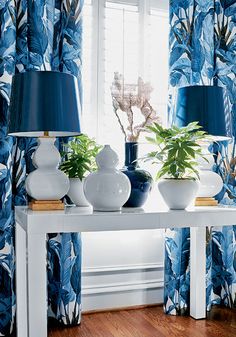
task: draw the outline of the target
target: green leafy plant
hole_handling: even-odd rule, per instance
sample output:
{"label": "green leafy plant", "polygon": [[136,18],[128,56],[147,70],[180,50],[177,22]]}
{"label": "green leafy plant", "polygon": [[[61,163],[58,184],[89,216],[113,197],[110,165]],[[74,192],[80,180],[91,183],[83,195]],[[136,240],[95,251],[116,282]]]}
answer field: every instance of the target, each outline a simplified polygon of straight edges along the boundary
{"label": "green leafy plant", "polygon": [[69,178],[78,178],[81,180],[85,177],[87,173],[94,171],[97,168],[95,158],[98,153],[103,146],[98,145],[95,140],[90,138],[86,135],[79,135],[81,136],[74,137],[73,140],[69,141],[68,144],[64,144],[64,148],[65,150],[62,154],[63,161],[60,167],[61,170],[68,175]]}
{"label": "green leafy plant", "polygon": [[184,127],[178,128],[180,127],[173,126],[170,128],[165,128],[157,123],[153,123],[151,126],[147,126],[146,130],[154,135],[151,137],[146,137],[149,143],[156,145],[158,149],[147,154],[144,160],[150,160],[155,164],[162,164],[157,174],[157,179],[163,177],[175,179],[199,179],[199,174],[197,168],[198,164],[197,157],[202,157],[207,161],[202,152],[200,142],[207,138],[207,134],[200,129],[202,128],[197,122],[193,122]]}

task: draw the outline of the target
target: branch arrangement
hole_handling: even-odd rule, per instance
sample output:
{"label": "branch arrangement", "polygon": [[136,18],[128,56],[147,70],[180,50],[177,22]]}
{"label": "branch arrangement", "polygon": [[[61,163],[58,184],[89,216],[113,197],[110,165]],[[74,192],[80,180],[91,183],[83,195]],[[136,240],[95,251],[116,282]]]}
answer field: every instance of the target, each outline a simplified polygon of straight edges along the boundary
{"label": "branch arrangement", "polygon": [[145,127],[149,126],[155,122],[160,123],[160,119],[157,115],[155,111],[149,102],[150,100],[150,95],[153,89],[149,83],[145,83],[140,76],[138,80],[137,84],[124,84],[124,76],[115,71],[114,75],[114,79],[111,88],[111,93],[113,105],[114,112],[116,116],[122,131],[125,137],[125,142],[137,142],[142,131],[145,131]]}

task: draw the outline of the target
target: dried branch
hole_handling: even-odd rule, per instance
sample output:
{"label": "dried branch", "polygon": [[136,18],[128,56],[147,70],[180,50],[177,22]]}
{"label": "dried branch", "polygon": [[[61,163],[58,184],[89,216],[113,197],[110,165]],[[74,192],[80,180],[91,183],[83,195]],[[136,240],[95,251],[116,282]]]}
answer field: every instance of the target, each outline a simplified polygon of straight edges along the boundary
{"label": "dried branch", "polygon": [[123,133],[125,137],[125,142],[127,139],[127,135],[124,128],[122,124],[119,116],[116,109],[114,109],[115,114],[118,120],[118,122]]}
{"label": "dried branch", "polygon": [[[125,136],[125,141],[138,141],[141,132],[143,132],[145,127],[157,121],[160,123],[160,119],[151,105],[149,101],[150,99],[150,95],[153,89],[149,83],[145,83],[140,76],[138,79],[137,84],[125,84],[124,81],[123,75],[115,72],[113,82],[111,88],[111,92],[113,104],[114,111],[117,118],[122,131]],[[136,111],[132,110],[135,108],[139,110],[141,115],[145,119],[142,123],[135,125],[135,118]],[[123,125],[121,118],[119,117],[118,110],[126,114],[127,125]]]}

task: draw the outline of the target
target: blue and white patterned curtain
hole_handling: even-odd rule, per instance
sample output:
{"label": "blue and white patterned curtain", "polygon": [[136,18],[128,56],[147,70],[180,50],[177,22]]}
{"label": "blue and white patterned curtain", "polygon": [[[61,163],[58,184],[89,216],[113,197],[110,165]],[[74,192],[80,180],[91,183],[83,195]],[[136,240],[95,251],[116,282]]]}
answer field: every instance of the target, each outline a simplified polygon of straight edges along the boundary
{"label": "blue and white patterned curtain", "polygon": [[[32,70],[49,70],[72,73],[77,77],[81,90],[81,37],[82,23],[81,14],[84,0],[0,0],[0,7],[0,199],[0,336],[9,335],[13,328],[15,319],[15,297],[14,280],[15,274],[14,239],[14,222],[13,205],[25,205],[27,201],[24,185],[26,174],[32,170],[31,157],[36,145],[36,141],[23,138],[15,139],[7,136],[7,115],[11,86],[11,80],[14,73]],[[81,247],[80,236],[76,234],[50,235],[48,242],[48,273],[49,315],[61,323],[68,324],[77,324],[80,320],[80,303],[81,287],[80,282],[81,260]]]}
{"label": "blue and white patterned curtain", "polygon": [[[178,87],[189,85],[217,85],[226,88],[232,113],[233,129],[234,136],[236,136],[236,0],[170,0],[170,99],[172,100]],[[208,229],[206,233],[206,242],[207,264],[206,269],[207,309],[210,310],[212,304],[220,304],[231,308],[236,307],[236,226],[227,226],[227,227]],[[190,234],[189,229],[172,229],[167,232],[165,245],[166,249],[165,256],[165,287],[164,302],[165,312],[171,314],[184,314],[189,312],[189,299],[190,281],[189,266]],[[214,145],[213,150],[217,157],[214,170],[223,176],[224,187],[221,193],[217,196],[220,203],[236,205],[236,169],[235,142],[230,148],[226,142],[218,145]]]}

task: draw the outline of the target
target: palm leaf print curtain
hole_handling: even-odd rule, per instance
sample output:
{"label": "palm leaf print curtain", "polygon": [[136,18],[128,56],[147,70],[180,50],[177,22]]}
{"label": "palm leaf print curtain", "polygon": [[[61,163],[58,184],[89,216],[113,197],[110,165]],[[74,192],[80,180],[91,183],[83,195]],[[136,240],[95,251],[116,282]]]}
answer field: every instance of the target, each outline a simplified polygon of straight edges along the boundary
{"label": "palm leaf print curtain", "polygon": [[[170,0],[170,7],[170,99],[172,100],[178,87],[192,85],[215,85],[222,86],[226,89],[229,99],[229,104],[232,114],[234,138],[236,133],[236,0]],[[207,308],[209,311],[213,304],[220,304],[231,308],[236,307],[236,226],[227,226],[227,227],[208,229],[206,233],[206,247],[207,261],[206,270]],[[189,298],[190,282],[189,265],[190,235],[189,229],[171,229],[167,231],[165,246],[165,275],[164,306],[165,312],[174,315],[189,313]],[[236,205],[236,175],[235,142],[230,148],[228,141],[212,146],[212,150],[216,155],[216,161],[213,169],[223,177],[224,187],[222,191],[217,197],[220,203]]]}
{"label": "palm leaf print curtain", "polygon": [[[72,73],[77,77],[81,93],[81,43],[82,23],[81,14],[84,0],[1,0],[0,5],[0,150],[0,268],[0,336],[9,335],[12,331],[15,320],[15,291],[14,286],[15,268],[14,245],[14,219],[13,206],[18,205],[25,205],[27,201],[24,185],[26,174],[33,169],[31,162],[31,157],[36,146],[36,139],[17,138],[7,137],[7,116],[11,86],[11,80],[14,73],[35,70],[49,70]],[[51,235],[48,239],[48,273],[49,315],[61,323],[68,324],[77,324],[80,320],[80,293],[81,247],[80,236],[76,234]]]}

